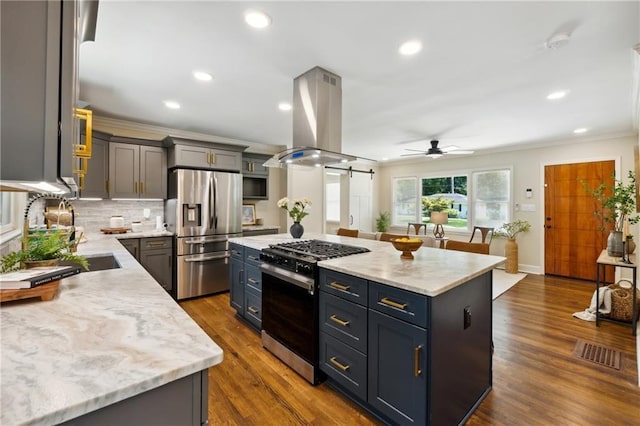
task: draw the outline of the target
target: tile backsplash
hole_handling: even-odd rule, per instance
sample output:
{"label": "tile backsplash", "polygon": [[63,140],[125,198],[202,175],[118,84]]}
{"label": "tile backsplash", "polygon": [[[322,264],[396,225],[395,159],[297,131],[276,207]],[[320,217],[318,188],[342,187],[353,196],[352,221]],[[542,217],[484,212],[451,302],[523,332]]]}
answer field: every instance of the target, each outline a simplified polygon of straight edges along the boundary
{"label": "tile backsplash", "polygon": [[[150,230],[155,229],[156,221],[156,216],[160,216],[164,224],[164,201],[142,200],[74,200],[72,202],[76,216],[75,221],[76,226],[84,227],[85,232],[98,232],[102,228],[106,228],[110,226],[110,218],[114,215],[119,215],[123,217],[125,226],[130,227],[132,221],[140,221],[143,225],[143,230]],[[144,209],[149,209],[149,218],[145,220],[144,213]]]}

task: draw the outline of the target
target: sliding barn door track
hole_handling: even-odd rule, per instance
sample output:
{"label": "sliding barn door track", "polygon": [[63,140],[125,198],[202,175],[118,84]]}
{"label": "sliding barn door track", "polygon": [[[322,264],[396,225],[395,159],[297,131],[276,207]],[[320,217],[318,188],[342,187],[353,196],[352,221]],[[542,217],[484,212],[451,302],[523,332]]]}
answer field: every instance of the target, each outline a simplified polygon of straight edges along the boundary
{"label": "sliding barn door track", "polygon": [[621,352],[615,349],[608,347],[587,342],[582,340],[578,340],[574,349],[574,352],[577,357],[600,365],[620,370],[622,354]]}

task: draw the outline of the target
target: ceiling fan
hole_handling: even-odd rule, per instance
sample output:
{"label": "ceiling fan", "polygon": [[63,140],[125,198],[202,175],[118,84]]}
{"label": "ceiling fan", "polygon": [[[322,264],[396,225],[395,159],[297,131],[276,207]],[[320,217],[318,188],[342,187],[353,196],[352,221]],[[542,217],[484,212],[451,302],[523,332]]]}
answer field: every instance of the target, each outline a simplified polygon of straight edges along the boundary
{"label": "ceiling fan", "polygon": [[410,151],[414,151],[417,153],[411,154],[403,154],[400,156],[406,156],[425,155],[430,158],[438,158],[446,154],[454,154],[458,155],[465,154],[472,154],[475,152],[472,150],[461,150],[455,146],[448,146],[441,148],[438,147],[439,141],[437,140],[430,140],[431,147],[426,151],[422,150],[418,150],[405,148],[405,150]]}

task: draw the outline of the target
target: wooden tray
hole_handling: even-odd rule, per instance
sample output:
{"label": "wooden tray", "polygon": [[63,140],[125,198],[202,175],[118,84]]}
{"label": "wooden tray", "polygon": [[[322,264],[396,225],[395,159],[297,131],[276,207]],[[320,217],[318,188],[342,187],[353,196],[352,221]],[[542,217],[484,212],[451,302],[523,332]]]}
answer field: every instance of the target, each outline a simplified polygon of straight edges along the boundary
{"label": "wooden tray", "polygon": [[104,228],[100,229],[100,231],[106,234],[120,234],[125,233],[130,230],[132,229],[128,227],[120,227],[118,228]]}
{"label": "wooden tray", "polygon": [[48,301],[53,299],[58,292],[59,284],[59,279],[36,287],[25,289],[10,289],[0,290],[0,303],[5,302],[26,299],[40,297],[42,301]]}

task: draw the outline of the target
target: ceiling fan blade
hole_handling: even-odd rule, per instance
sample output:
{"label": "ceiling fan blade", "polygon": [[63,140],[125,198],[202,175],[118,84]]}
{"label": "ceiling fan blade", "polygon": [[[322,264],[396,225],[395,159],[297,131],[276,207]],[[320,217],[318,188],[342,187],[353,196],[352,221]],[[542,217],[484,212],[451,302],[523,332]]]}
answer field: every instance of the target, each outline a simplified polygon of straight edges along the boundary
{"label": "ceiling fan blade", "polygon": [[450,151],[444,152],[447,154],[458,155],[471,154],[472,154],[476,151],[470,150],[455,150],[454,151]]}
{"label": "ceiling fan blade", "polygon": [[401,156],[411,156],[424,155],[427,153],[423,152],[418,152],[420,153],[404,154],[399,155]]}
{"label": "ceiling fan blade", "polygon": [[458,147],[454,145],[448,145],[450,146],[442,147],[441,150],[446,153],[454,151],[459,150],[459,147]]}
{"label": "ceiling fan blade", "polygon": [[405,150],[410,151],[425,153],[428,151],[423,150],[411,149],[405,148]]}

